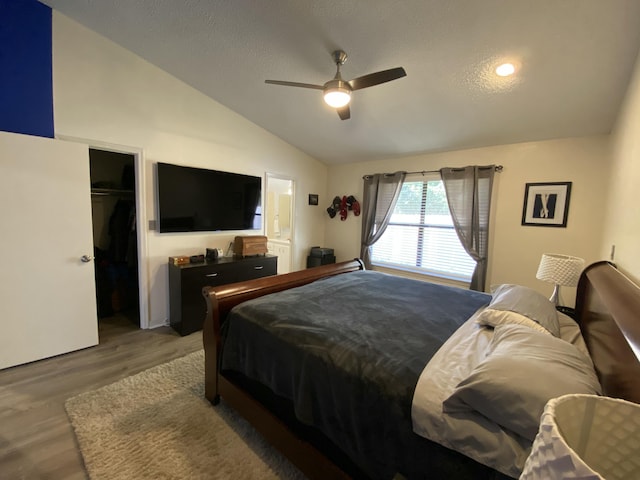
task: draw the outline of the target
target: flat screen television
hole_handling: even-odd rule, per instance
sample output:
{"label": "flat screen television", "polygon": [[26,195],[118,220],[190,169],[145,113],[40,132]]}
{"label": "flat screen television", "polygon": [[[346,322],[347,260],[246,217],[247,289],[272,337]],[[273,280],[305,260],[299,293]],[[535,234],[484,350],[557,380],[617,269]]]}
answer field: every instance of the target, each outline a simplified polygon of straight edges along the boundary
{"label": "flat screen television", "polygon": [[159,229],[161,233],[172,232],[193,232],[239,230],[258,230],[262,228],[261,200],[262,190],[262,177],[162,163],[157,163],[157,174]]}

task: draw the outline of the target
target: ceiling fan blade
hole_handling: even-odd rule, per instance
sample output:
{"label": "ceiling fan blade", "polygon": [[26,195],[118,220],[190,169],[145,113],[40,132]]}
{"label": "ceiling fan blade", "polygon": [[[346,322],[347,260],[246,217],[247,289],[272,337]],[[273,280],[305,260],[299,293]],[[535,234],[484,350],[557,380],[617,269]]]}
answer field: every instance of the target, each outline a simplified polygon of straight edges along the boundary
{"label": "ceiling fan blade", "polygon": [[323,90],[324,87],[320,85],[309,84],[305,83],[293,82],[285,81],[269,80],[265,80],[265,83],[270,84],[288,86],[307,88],[322,90]]}
{"label": "ceiling fan blade", "polygon": [[350,118],[350,110],[349,105],[348,105],[339,108],[338,107],[337,112],[341,120],[346,120]]}
{"label": "ceiling fan blade", "polygon": [[366,75],[353,79],[348,82],[351,86],[353,91],[373,86],[394,80],[406,76],[405,70],[401,66],[396,68],[390,69]]}

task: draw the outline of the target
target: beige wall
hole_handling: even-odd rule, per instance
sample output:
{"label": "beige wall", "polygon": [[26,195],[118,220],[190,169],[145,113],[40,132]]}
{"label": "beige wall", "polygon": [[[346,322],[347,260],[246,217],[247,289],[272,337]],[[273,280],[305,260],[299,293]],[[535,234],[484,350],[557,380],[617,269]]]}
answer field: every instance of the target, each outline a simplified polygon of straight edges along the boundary
{"label": "beige wall", "polygon": [[[337,166],[329,166],[328,197],[353,194],[362,201],[362,175],[403,170],[410,171],[435,170],[445,166],[456,167],[475,164],[479,165],[500,164],[504,166],[503,172],[496,174],[493,199],[488,284],[516,283],[528,286],[550,295],[552,289],[551,285],[538,281],[535,276],[542,252],[569,254],[581,257],[590,262],[601,259],[602,226],[604,221],[604,194],[607,185],[609,136],[562,139],[551,141],[516,144]],[[567,228],[521,226],[525,183],[567,181],[573,182]],[[326,246],[335,248],[338,260],[345,260],[359,255],[361,227],[361,217],[349,216],[346,221],[341,221],[338,216],[331,220],[325,213],[326,233]],[[575,288],[565,288],[561,291],[565,304],[574,305]]]}
{"label": "beige wall", "polygon": [[601,255],[608,258],[612,245],[615,245],[615,262],[621,271],[640,285],[640,56],[636,62],[635,72],[631,82],[622,108],[612,135],[612,148],[611,179],[609,186],[609,201],[607,205],[607,217]]}
{"label": "beige wall", "polygon": [[[53,55],[54,115],[56,136],[69,137],[114,145],[127,146],[141,152],[143,159],[143,211],[138,213],[148,220],[155,220],[155,192],[154,163],[165,162],[258,175],[264,178],[267,172],[283,174],[295,179],[297,192],[294,219],[296,248],[293,253],[293,269],[304,268],[309,247],[324,243],[324,219],[320,208],[307,206],[307,192],[318,193],[324,199],[327,175],[326,166],[142,59],[54,11],[53,18]],[[238,232],[222,234],[161,234],[146,230],[141,232],[146,250],[150,326],[164,325],[168,318],[168,287],[167,256],[203,253],[206,247],[225,248]]]}

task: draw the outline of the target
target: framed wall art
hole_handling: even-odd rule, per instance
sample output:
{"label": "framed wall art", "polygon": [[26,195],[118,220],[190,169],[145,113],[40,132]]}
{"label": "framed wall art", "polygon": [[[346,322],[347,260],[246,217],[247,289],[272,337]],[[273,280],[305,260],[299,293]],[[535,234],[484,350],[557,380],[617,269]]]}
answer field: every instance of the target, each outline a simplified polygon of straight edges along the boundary
{"label": "framed wall art", "polygon": [[551,183],[527,183],[525,189],[523,210],[522,217],[522,225],[529,226],[566,227],[568,214],[571,189],[572,182],[553,182]]}
{"label": "framed wall art", "polygon": [[319,198],[317,194],[309,194],[308,199],[308,204],[310,205],[317,206],[319,201]]}

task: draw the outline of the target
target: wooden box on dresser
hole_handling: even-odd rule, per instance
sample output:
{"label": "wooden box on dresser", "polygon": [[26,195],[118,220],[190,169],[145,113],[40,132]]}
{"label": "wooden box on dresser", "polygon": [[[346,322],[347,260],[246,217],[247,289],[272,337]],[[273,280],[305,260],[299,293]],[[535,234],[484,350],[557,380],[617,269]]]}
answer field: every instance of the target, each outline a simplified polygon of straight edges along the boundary
{"label": "wooden box on dresser", "polygon": [[193,264],[176,265],[169,263],[170,322],[171,326],[182,336],[201,330],[206,313],[206,305],[201,289],[206,286],[216,286],[273,275],[277,273],[277,256],[265,255],[264,256],[242,257],[221,257],[216,260]]}

